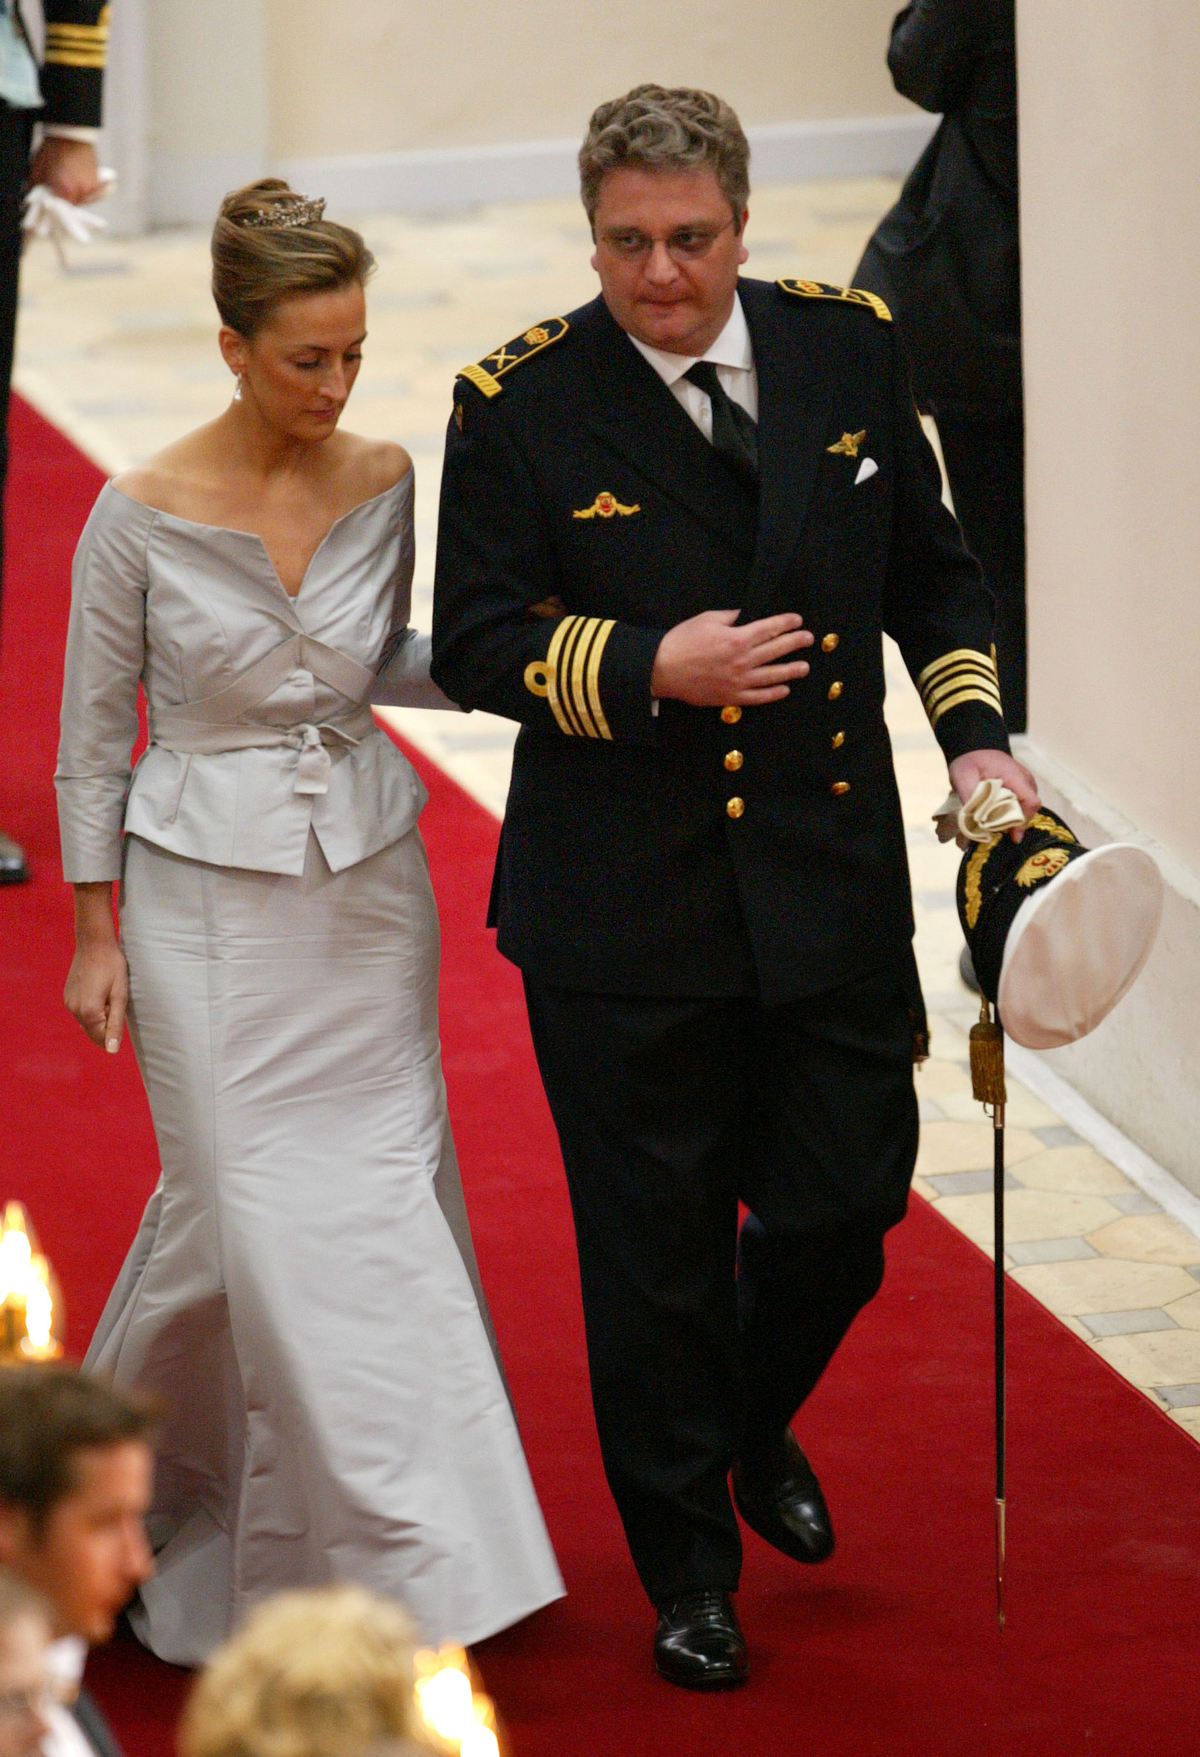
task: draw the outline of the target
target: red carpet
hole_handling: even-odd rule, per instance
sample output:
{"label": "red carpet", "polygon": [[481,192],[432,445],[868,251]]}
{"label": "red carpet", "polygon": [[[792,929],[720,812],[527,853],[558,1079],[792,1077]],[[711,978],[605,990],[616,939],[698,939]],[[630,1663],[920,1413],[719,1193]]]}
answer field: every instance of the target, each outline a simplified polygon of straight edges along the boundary
{"label": "red carpet", "polygon": [[[517,974],[498,957],[482,924],[496,825],[450,782],[417,758],[433,795],[424,820],[444,927],[443,1025],[452,1108],[479,1250],[537,1483],[571,1597],[484,1647],[479,1662],[507,1722],[512,1757],[1101,1757],[1189,1757],[1200,1742],[1200,1449],[1018,1289],[1011,1293],[1010,1627],[1000,1636],[992,1613],[988,1268],[979,1253],[920,1203],[892,1239],[888,1282],[806,1412],[800,1431],[824,1478],[840,1533],[838,1556],[821,1570],[800,1570],[750,1536],[740,1606],[755,1664],[751,1688],[732,1697],[692,1698],[657,1681],[649,1667],[650,1616],[632,1574],[602,1479],[589,1411],[576,1280],[562,1172],[527,1038]],[[111,1062],[87,1043],[59,1003],[69,951],[69,905],[57,874],[51,779],[70,551],[100,478],[59,436],[20,404],[14,409],[9,592],[0,697],[6,731],[0,821],[32,850],[36,882],[0,895],[6,1022],[0,1090],[0,1191],[28,1201],[68,1292],[73,1348],[83,1347],[156,1174],[153,1137],[131,1053]],[[132,1757],[166,1757],[185,1679],[125,1640],[95,1658],[90,1675]]]}

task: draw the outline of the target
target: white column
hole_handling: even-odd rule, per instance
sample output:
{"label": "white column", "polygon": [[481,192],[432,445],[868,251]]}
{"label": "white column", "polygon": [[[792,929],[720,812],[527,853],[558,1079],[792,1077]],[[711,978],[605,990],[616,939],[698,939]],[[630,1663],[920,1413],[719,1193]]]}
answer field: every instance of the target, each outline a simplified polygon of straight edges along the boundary
{"label": "white column", "polygon": [[1132,838],[1153,852],[1168,883],[1160,942],[1138,985],[1096,1033],[1050,1060],[1099,1110],[1200,1194],[1200,1094],[1196,1046],[1200,1031],[1200,695],[1196,683],[1200,630],[1200,353],[1197,343],[1197,289],[1200,275],[1200,7],[1171,0],[1021,0],[1018,6],[1024,341],[1027,424],[1031,759],[1047,797],[1090,843]]}
{"label": "white column", "polygon": [[149,45],[148,0],[117,0],[113,8],[105,82],[104,127],[99,148],[100,162],[117,170],[118,181],[114,194],[108,198],[102,210],[114,234],[129,236],[145,231],[149,222]]}

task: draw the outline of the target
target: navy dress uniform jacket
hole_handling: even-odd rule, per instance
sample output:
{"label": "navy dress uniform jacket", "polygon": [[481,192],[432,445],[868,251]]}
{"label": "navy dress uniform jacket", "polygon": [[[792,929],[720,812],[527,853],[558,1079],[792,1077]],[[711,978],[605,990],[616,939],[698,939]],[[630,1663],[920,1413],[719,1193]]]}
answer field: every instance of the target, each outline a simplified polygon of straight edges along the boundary
{"label": "navy dress uniform jacket", "polygon": [[[45,51],[39,78],[44,107],[35,116],[42,123],[77,127],[100,128],[102,120],[102,99],[111,7],[107,0],[43,0]],[[29,35],[18,4],[15,14],[20,29],[29,41]]]}
{"label": "navy dress uniform jacket", "polygon": [[[521,721],[490,913],[501,951],[537,980],[573,988],[635,996],[759,994],[768,1006],[823,991],[909,953],[913,927],[903,826],[884,716],[883,630],[897,639],[949,760],[973,748],[1007,748],[991,654],[993,604],[940,496],[939,471],[913,405],[904,358],[882,301],[809,282],[739,284],[759,381],[759,495],[741,486],[600,301],[536,327],[460,375],[445,457],[436,574],[433,677],[454,701]],[[746,620],[794,610],[816,636],[810,671],[782,702],[740,710],[651,701],[651,669],[664,631],[705,610],[733,608]]]}

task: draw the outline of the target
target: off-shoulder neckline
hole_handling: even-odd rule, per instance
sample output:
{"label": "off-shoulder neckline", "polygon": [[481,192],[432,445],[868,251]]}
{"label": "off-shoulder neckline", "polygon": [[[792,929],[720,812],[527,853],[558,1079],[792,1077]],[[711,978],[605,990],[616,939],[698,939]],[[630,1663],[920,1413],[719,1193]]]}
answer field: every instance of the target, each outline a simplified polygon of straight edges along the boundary
{"label": "off-shoulder neckline", "polygon": [[[114,479],[109,478],[104,487],[131,505],[141,508],[147,513],[198,529],[225,535],[243,536],[262,543],[259,533],[192,520],[141,500],[116,487]],[[408,470],[390,487],[357,503],[333,521],[321,541],[324,542],[337,526],[360,511],[393,494],[413,480],[414,466],[410,463]]]}
{"label": "off-shoulder neckline", "polygon": [[287,592],[262,538],[258,533],[191,520],[139,500],[116,487],[111,478],[105,485],[105,491],[110,491],[128,505],[140,508],[154,519],[166,519],[176,524],[216,535],[242,538],[257,546],[279,591],[293,604],[300,598],[322,551],[340,526],[364,510],[398,493],[400,489],[413,483],[414,469],[412,463],[400,479],[389,488],[359,502],[332,522],[313,551],[297,592],[293,594]]}

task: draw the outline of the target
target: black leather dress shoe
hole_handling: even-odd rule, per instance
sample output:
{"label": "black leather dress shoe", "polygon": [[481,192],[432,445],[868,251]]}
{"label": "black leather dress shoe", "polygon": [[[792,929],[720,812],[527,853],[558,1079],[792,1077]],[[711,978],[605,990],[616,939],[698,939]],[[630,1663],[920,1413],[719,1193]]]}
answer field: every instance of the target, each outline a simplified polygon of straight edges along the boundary
{"label": "black leather dress shoe", "polygon": [[683,1687],[698,1690],[714,1690],[734,1687],[744,1682],[749,1674],[746,1645],[728,1592],[717,1587],[693,1590],[659,1607],[659,1618],[654,1647],[655,1667],[664,1678]]}
{"label": "black leather dress shoe", "polygon": [[735,1462],[733,1469],[734,1502],[741,1516],[751,1529],[785,1554],[806,1564],[825,1560],[833,1553],[835,1541],[829,1512],[817,1478],[802,1449],[789,1428],[779,1449],[764,1461]]}

